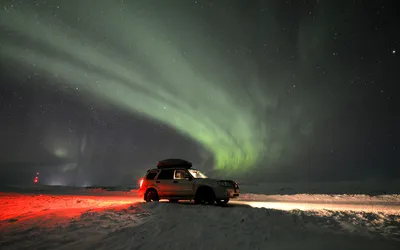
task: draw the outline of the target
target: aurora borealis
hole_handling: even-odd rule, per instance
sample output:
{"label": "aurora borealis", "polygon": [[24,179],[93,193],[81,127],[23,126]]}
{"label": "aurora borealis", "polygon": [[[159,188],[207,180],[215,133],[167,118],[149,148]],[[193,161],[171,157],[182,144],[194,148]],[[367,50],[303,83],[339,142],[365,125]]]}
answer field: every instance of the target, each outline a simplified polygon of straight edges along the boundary
{"label": "aurora borealis", "polygon": [[[394,56],[395,44],[368,53],[369,48],[378,47],[372,43],[363,48],[356,42],[349,42],[354,31],[369,34],[360,23],[348,24],[354,18],[365,18],[356,3],[348,8],[353,14],[335,18],[347,5],[330,1],[293,2],[255,1],[250,4],[245,1],[150,1],[16,1],[2,1],[0,25],[3,31],[0,54],[3,64],[15,70],[14,77],[24,79],[34,76],[59,93],[79,93],[78,101],[84,106],[93,103],[111,104],[112,110],[124,112],[126,117],[145,117],[159,126],[165,126],[203,147],[200,154],[212,153],[212,168],[222,171],[241,174],[251,169],[261,169],[280,176],[296,175],[292,170],[309,168],[310,164],[324,174],[321,164],[332,170],[337,166],[349,161],[353,167],[361,165],[356,149],[358,141],[362,146],[374,139],[366,138],[367,130],[359,129],[358,121],[370,120],[368,112],[376,107],[390,106],[390,87],[364,83],[383,81],[382,66],[356,61],[363,57],[373,62]],[[59,124],[46,127],[39,145],[58,158],[78,162],[82,154],[95,150],[89,145],[96,145],[96,139],[90,137],[89,132],[71,138],[61,135],[61,130],[76,131],[70,128],[82,125]],[[145,142],[137,141],[112,144],[126,144],[126,148],[136,148]],[[127,125],[115,122],[115,129],[122,128],[126,129]],[[380,104],[376,104],[365,96],[374,96]],[[154,157],[170,157],[167,151]],[[310,161],[310,149],[314,157]],[[355,117],[353,121],[345,117]]]}
{"label": "aurora borealis", "polygon": [[[52,77],[55,84],[64,83],[83,90],[90,96],[104,99],[130,111],[142,114],[167,124],[200,143],[214,154],[217,168],[244,168],[252,166],[265,151],[268,138],[267,124],[257,116],[265,111],[275,102],[264,99],[264,94],[256,79],[251,79],[246,83],[238,86],[239,79],[224,61],[212,54],[207,53],[207,46],[199,44],[194,50],[204,51],[202,60],[210,63],[207,69],[199,70],[192,65],[199,53],[184,52],[170,41],[174,39],[173,30],[163,29],[161,23],[152,24],[152,18],[124,6],[104,2],[90,8],[88,23],[96,21],[96,26],[90,23],[88,28],[102,30],[98,33],[118,38],[121,45],[114,50],[110,48],[106,42],[102,44],[82,32],[69,28],[58,19],[49,15],[53,10],[40,9],[33,13],[32,6],[16,6],[1,15],[1,22],[12,32],[16,32],[41,47],[34,49],[29,49],[13,44],[7,44],[2,51],[4,55],[29,67],[39,70]],[[144,65],[148,65],[152,72],[141,70]],[[229,89],[229,83],[241,88]],[[63,6],[53,8],[64,8]]]}

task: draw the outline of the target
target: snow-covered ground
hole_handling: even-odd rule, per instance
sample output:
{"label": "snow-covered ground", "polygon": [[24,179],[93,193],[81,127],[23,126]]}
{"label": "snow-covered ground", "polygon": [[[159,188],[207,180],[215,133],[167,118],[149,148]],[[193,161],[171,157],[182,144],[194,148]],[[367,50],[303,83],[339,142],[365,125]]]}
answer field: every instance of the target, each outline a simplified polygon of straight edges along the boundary
{"label": "snow-covered ground", "polygon": [[257,183],[239,181],[241,189],[244,193],[265,194],[299,194],[303,193],[310,194],[356,194],[373,195],[396,194],[400,194],[400,179],[394,179],[390,180],[370,179],[372,180],[358,181],[348,181],[326,182],[295,182],[285,183],[279,182]]}
{"label": "snow-covered ground", "polygon": [[190,249],[342,249],[400,249],[400,195],[369,196],[365,195],[309,195],[305,194],[282,195],[242,194],[240,198],[225,207],[194,205],[190,203],[170,204],[166,202],[144,204],[136,193],[122,189],[114,191],[105,191],[101,189],[93,189],[35,186],[18,193],[4,192],[0,194],[0,249]]}

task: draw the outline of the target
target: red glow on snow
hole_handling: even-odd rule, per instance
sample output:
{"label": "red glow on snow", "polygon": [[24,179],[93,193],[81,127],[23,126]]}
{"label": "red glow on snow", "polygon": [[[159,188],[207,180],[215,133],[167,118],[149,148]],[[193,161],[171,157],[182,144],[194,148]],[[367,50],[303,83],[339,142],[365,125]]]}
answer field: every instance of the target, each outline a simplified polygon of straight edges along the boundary
{"label": "red glow on snow", "polygon": [[[141,201],[137,198],[128,195],[126,196],[108,196],[82,195],[72,195],[28,194],[4,193],[0,193],[0,229],[4,226],[17,225],[21,226],[22,221],[34,223],[42,223],[44,219],[53,218],[45,221],[53,221],[53,223],[60,223],[60,221],[78,216],[87,211],[95,212],[105,210],[122,208],[126,208],[126,205]],[[51,224],[42,226],[51,226]]]}

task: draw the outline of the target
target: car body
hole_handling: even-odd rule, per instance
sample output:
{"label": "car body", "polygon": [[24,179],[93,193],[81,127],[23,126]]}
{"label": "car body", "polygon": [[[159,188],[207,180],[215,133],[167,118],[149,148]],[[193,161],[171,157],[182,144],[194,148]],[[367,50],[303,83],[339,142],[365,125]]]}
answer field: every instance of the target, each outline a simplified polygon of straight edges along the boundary
{"label": "car body", "polygon": [[143,197],[146,202],[155,201],[162,199],[167,199],[171,202],[176,202],[180,200],[193,200],[197,203],[206,204],[226,204],[230,199],[238,197],[240,193],[239,187],[236,181],[215,179],[209,178],[198,170],[192,168],[192,164],[187,161],[179,159],[166,159],[158,163],[157,168],[149,169],[143,178],[139,182],[139,194]]}

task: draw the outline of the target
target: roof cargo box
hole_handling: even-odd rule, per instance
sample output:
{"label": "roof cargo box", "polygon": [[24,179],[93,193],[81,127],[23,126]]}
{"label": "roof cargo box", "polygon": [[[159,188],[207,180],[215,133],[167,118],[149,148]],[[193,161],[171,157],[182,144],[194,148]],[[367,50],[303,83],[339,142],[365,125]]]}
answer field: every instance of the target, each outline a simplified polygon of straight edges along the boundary
{"label": "roof cargo box", "polygon": [[166,159],[158,162],[157,167],[158,169],[167,168],[181,167],[184,168],[190,168],[192,167],[192,163],[182,159]]}

